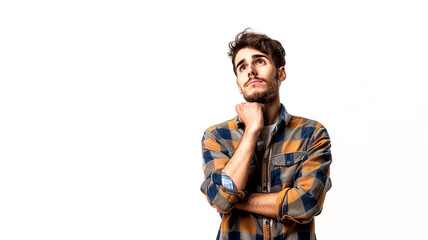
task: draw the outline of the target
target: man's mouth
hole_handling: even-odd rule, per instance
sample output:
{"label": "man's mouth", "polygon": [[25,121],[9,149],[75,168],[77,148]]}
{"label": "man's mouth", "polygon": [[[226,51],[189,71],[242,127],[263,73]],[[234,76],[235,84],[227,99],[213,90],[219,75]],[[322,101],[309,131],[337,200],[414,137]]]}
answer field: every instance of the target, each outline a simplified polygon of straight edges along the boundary
{"label": "man's mouth", "polygon": [[253,79],[249,79],[245,85],[246,87],[250,86],[254,84],[265,82],[265,81],[264,79],[256,78],[251,78]]}

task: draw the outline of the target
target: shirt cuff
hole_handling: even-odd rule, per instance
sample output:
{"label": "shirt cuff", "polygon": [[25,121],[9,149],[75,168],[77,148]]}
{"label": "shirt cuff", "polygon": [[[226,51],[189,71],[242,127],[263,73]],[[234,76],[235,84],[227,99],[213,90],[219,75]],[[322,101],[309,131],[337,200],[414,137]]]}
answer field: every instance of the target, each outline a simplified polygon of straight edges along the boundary
{"label": "shirt cuff", "polygon": [[236,187],[231,178],[226,174],[221,171],[218,171],[213,173],[213,182],[224,187],[229,190],[236,191],[237,188]]}
{"label": "shirt cuff", "polygon": [[229,176],[222,172],[221,175],[222,185],[228,189],[232,190],[236,190],[236,188],[232,180]]}
{"label": "shirt cuff", "polygon": [[[212,190],[215,191],[216,196],[209,199],[213,199],[212,201],[212,205],[214,204],[219,209],[223,209],[222,212],[228,212],[233,209],[236,203],[244,199],[246,195],[246,190],[242,191],[238,190],[233,182],[229,176],[225,174],[220,170],[212,173],[212,180],[216,187]],[[208,191],[209,193],[209,188]]]}

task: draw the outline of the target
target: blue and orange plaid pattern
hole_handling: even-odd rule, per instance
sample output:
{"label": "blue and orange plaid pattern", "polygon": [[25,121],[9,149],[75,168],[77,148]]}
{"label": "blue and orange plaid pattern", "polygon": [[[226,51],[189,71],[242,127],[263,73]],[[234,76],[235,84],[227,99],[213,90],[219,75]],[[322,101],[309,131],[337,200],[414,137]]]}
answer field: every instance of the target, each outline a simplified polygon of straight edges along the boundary
{"label": "blue and orange plaid pattern", "polygon": [[[236,150],[243,135],[245,127],[238,117],[211,127],[205,131],[202,141],[203,169],[205,177],[201,189],[211,206],[226,213],[221,215],[222,219],[217,239],[284,239],[291,240],[316,239],[314,225],[314,217],[321,212],[326,193],[331,187],[331,182],[329,176],[329,168],[331,163],[330,138],[324,126],[315,121],[290,115],[282,105],[280,119],[273,132],[271,142],[265,147],[262,136],[259,137],[250,167],[250,172],[245,191],[232,190],[223,186],[222,181],[222,170]],[[278,193],[277,204],[278,219],[274,219],[243,211],[234,208],[235,204],[244,199],[247,192],[268,193]]]}

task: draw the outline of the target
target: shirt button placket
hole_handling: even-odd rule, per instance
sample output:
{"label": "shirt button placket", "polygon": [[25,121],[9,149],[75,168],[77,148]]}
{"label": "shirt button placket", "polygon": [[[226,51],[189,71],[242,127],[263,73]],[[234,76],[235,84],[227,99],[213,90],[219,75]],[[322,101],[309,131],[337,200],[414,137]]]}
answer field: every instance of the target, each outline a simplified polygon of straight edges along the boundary
{"label": "shirt button placket", "polygon": [[263,231],[264,239],[270,239],[269,226],[269,220],[266,218],[264,218]]}

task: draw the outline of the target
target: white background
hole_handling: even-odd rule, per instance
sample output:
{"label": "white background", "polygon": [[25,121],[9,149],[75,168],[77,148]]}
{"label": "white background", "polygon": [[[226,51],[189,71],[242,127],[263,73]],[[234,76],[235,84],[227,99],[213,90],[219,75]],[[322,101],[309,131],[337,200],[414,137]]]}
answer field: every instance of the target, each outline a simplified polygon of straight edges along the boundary
{"label": "white background", "polygon": [[428,81],[428,18],[422,1],[211,1],[87,1],[1,1],[0,10],[0,239],[215,239],[220,221],[218,214],[210,207],[199,189],[203,179],[200,141],[205,128],[235,116],[234,106],[243,100],[238,91],[230,60],[227,56],[227,44],[243,29],[250,27],[281,41],[287,53],[286,71],[288,76],[281,89],[282,101],[290,113],[318,120],[328,128],[332,141],[333,163],[331,169],[333,187],[327,196],[323,212],[316,220],[318,239],[426,239],[428,204],[428,129],[427,125]]}

